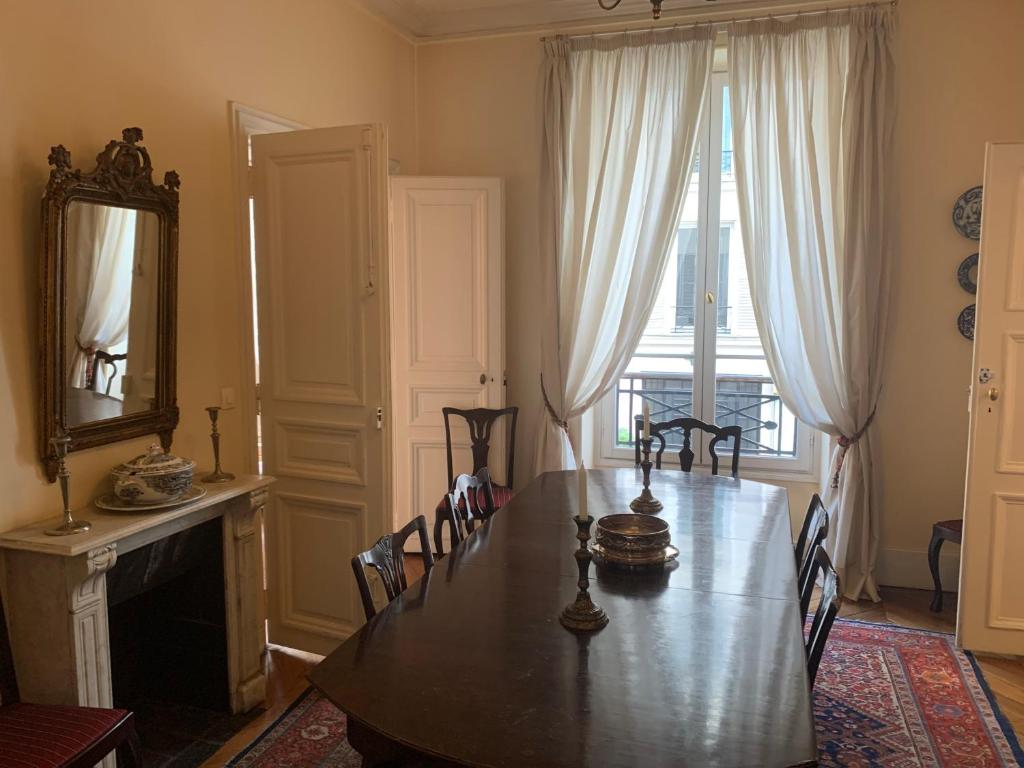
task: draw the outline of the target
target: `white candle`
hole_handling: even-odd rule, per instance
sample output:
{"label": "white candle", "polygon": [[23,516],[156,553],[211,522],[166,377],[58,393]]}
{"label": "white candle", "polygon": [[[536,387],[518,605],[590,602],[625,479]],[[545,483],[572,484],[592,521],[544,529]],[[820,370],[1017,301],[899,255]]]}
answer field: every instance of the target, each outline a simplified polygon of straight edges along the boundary
{"label": "white candle", "polygon": [[581,518],[588,517],[587,480],[587,471],[584,464],[581,461],[578,471],[578,496],[579,508],[578,513]]}
{"label": "white candle", "polygon": [[646,440],[650,439],[650,411],[648,403],[643,403],[643,421],[642,438]]}

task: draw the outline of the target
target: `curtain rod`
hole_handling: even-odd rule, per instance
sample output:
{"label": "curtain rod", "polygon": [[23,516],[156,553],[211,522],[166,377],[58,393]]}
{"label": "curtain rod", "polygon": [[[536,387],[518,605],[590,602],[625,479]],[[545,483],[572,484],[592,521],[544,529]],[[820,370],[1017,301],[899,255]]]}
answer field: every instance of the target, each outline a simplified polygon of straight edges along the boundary
{"label": "curtain rod", "polygon": [[888,6],[897,8],[898,0],[888,0],[884,2],[859,3],[841,7],[800,10],[748,17],[736,16],[724,19],[712,19],[684,24],[642,27],[625,27],[613,30],[563,35],[550,35],[541,37],[539,41],[544,42],[559,38],[573,39],[612,36],[635,32],[651,32],[670,29],[687,29],[707,25],[721,29],[734,22],[754,22],[812,16],[858,9]]}

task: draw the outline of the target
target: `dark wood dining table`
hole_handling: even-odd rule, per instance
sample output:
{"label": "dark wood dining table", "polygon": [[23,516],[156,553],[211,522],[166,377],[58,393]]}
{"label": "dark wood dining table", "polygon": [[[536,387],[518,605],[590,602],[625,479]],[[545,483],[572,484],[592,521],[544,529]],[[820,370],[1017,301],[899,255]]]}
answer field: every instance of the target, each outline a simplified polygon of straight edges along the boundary
{"label": "dark wood dining table", "polygon": [[[662,469],[652,472],[651,490],[665,505],[659,516],[668,522],[679,556],[675,565],[651,571],[623,570],[594,564],[589,592],[611,619],[605,629],[589,634],[572,634],[559,624],[559,613],[577,592],[576,546],[577,477],[575,472],[552,472],[537,477],[484,525],[319,664],[309,676],[315,687],[347,714],[349,743],[364,756],[364,765],[475,766],[494,768],[666,768],[718,766],[764,768],[818,764],[786,494],[781,488],[747,480]],[[596,518],[625,511],[640,489],[640,473],[632,468],[589,471],[589,513]]]}

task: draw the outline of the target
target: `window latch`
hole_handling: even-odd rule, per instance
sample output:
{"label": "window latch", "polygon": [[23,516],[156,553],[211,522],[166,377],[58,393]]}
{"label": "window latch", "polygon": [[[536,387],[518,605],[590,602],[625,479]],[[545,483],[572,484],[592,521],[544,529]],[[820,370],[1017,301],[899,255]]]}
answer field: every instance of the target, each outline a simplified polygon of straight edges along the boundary
{"label": "window latch", "polygon": [[710,304],[714,303],[715,299],[715,294],[709,291],[705,296],[706,303]]}

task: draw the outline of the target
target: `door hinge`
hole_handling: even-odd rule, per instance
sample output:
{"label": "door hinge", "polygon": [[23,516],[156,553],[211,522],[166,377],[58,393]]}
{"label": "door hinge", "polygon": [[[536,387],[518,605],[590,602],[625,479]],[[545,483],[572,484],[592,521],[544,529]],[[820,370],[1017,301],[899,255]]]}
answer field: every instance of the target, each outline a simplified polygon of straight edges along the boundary
{"label": "door hinge", "polygon": [[255,386],[255,396],[256,414],[257,416],[262,415],[262,405],[261,388],[261,384],[257,383]]}
{"label": "door hinge", "polygon": [[377,407],[376,412],[376,428],[379,430],[383,428],[383,407]]}

